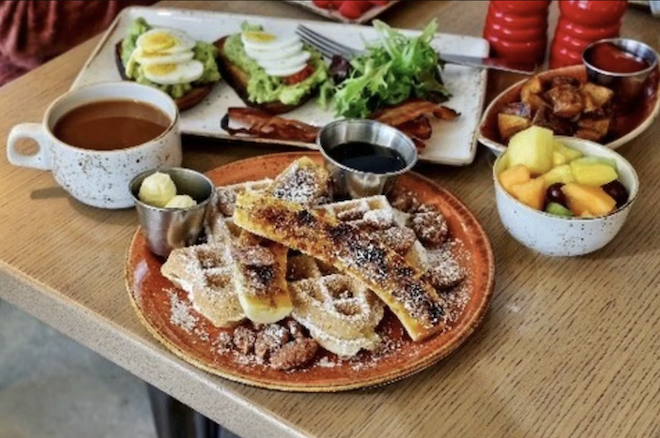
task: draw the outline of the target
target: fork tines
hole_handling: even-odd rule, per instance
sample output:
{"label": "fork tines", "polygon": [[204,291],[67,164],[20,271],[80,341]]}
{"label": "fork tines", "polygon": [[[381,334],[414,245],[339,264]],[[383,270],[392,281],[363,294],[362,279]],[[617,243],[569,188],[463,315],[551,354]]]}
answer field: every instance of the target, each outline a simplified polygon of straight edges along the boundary
{"label": "fork tines", "polygon": [[301,38],[304,41],[308,44],[316,48],[326,57],[331,58],[336,55],[342,56],[344,58],[349,59],[360,52],[358,49],[352,48],[342,44],[314,31],[309,28],[302,25],[299,25],[296,32]]}

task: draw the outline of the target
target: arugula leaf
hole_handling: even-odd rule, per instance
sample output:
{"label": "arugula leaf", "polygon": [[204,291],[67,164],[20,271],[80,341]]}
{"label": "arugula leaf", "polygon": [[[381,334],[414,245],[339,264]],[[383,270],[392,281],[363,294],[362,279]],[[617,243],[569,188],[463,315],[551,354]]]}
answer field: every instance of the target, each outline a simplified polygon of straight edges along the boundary
{"label": "arugula leaf", "polygon": [[411,97],[418,97],[438,102],[446,101],[451,94],[442,81],[440,70],[443,66],[436,51],[430,44],[437,30],[437,24],[435,20],[429,23],[420,35],[414,38],[410,38],[394,30],[380,20],[374,20],[374,26],[378,34],[378,41],[367,48],[367,53],[351,60],[352,71],[349,77],[338,85],[334,98],[335,108],[339,116],[365,118],[375,111],[385,106],[396,105]]}

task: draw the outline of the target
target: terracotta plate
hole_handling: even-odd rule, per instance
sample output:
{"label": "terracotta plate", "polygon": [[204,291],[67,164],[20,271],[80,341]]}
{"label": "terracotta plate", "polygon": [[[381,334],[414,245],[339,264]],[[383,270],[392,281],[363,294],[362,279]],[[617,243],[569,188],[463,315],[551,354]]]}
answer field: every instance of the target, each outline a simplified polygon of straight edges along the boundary
{"label": "terracotta plate", "polygon": [[[660,101],[658,94],[660,87],[660,71],[656,70],[647,78],[641,100],[632,113],[616,116],[616,122],[620,130],[602,143],[607,147],[615,149],[625,144],[638,136],[652,124],[660,111]],[[497,123],[498,114],[506,104],[520,101],[520,91],[527,78],[511,86],[494,99],[485,110],[480,123],[478,141],[488,147],[493,152],[498,155],[506,150],[505,142],[500,138]],[[586,82],[587,78],[586,68],[582,65],[578,65],[549,70],[538,74],[543,83],[550,81],[553,77],[564,76],[574,77],[581,82]]]}
{"label": "terracotta plate", "polygon": [[[387,312],[377,330],[383,339],[382,347],[375,353],[364,352],[349,360],[341,360],[322,349],[312,365],[305,369],[290,371],[279,371],[217,348],[216,340],[221,330],[213,326],[192,308],[186,293],[176,288],[159,273],[163,260],[150,253],[139,230],[135,234],[129,250],[125,271],[127,288],[133,305],[141,321],[152,334],[177,356],[200,368],[231,380],[261,387],[289,391],[314,392],[329,392],[353,389],[389,383],[424,369],[441,359],[457,348],[479,325],[487,309],[492,294],[494,278],[494,259],[488,238],[477,220],[459,200],[426,178],[412,173],[399,179],[402,186],[414,193],[418,200],[438,206],[447,219],[454,243],[451,251],[467,274],[466,279],[451,300],[453,307],[449,310],[454,319],[446,331],[420,343],[413,343],[393,314]],[[259,157],[232,163],[209,172],[208,176],[219,186],[274,177],[293,161],[306,155],[321,163],[319,153],[286,153]]]}

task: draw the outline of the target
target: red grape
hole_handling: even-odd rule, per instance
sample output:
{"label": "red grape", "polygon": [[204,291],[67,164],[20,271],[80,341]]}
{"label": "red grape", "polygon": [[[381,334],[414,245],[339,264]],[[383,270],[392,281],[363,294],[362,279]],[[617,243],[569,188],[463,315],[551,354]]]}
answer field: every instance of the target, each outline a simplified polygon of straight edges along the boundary
{"label": "red grape", "polygon": [[556,183],[549,186],[546,193],[546,203],[554,202],[563,206],[567,208],[567,203],[565,195],[561,189],[564,184],[562,183]]}
{"label": "red grape", "polygon": [[332,7],[332,1],[328,0],[313,0],[313,4],[317,6],[318,7],[325,9],[328,9]]}
{"label": "red grape", "polygon": [[348,0],[343,2],[343,3],[339,9],[340,14],[347,18],[352,19],[356,19],[360,17],[363,13],[372,7],[372,5],[369,1],[355,0]]}
{"label": "red grape", "polygon": [[626,189],[620,181],[616,180],[606,184],[601,187],[604,191],[616,201],[616,207],[619,208],[625,204],[628,200],[629,195]]}

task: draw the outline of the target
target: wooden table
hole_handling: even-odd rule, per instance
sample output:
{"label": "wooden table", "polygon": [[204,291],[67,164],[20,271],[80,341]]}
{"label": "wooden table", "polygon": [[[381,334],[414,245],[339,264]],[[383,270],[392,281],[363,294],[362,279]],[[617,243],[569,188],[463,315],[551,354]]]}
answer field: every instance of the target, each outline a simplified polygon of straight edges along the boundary
{"label": "wooden table", "polygon": [[[483,325],[460,350],[427,371],[390,386],[366,391],[320,395],[288,394],[256,389],[211,376],[181,361],[158,344],[139,323],[130,306],[122,276],[125,253],[138,221],[134,211],[107,211],[90,208],[71,200],[48,173],[9,166],[3,153],[0,159],[0,296],[244,437],[316,436],[331,437],[547,437],[551,436],[660,437],[660,236],[656,218],[660,210],[660,148],[660,126],[656,123],[646,133],[620,150],[639,172],[642,192],[622,232],[608,247],[588,257],[555,259],[532,253],[508,236],[497,217],[491,180],[492,155],[482,148],[473,165],[463,168],[420,166],[419,170],[459,196],[478,217],[490,236],[497,261],[497,278],[492,307]],[[67,89],[97,41],[90,41],[0,90],[0,134],[3,138],[16,123],[40,120],[47,105]],[[431,17],[438,17],[441,31],[480,35],[486,11],[486,2],[425,2],[397,6],[383,18],[399,27],[421,28]],[[206,170],[241,158],[284,150],[280,148],[234,146],[213,141],[186,141],[185,166]],[[311,14],[279,2],[172,2],[167,6],[235,11],[277,16],[314,18]],[[624,19],[624,34],[660,48],[657,30],[660,22],[640,10],[630,10]],[[492,94],[516,78],[493,74],[490,81]]]}

